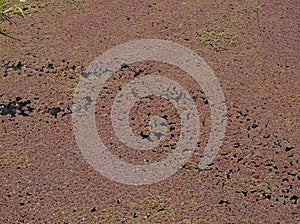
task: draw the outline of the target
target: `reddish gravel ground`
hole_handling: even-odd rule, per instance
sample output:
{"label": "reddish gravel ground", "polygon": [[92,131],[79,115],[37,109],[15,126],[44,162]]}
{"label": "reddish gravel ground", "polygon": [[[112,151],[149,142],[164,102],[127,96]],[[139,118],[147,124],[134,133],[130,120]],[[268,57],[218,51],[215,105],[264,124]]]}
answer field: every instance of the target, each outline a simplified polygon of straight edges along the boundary
{"label": "reddish gravel ground", "polygon": [[[123,1],[89,0],[73,1],[69,0],[59,1],[50,0],[45,3],[33,1],[25,11],[26,17],[12,16],[13,24],[5,20],[0,27],[0,123],[1,176],[0,223],[299,223],[300,174],[299,135],[300,82],[299,73],[299,19],[300,5],[298,0],[272,1],[262,0],[220,1]],[[136,186],[126,185],[111,181],[93,169],[84,158],[76,142],[72,127],[72,103],[74,91],[86,67],[97,57],[107,50],[119,44],[134,40],[151,38],[169,40],[191,49],[205,59],[218,78],[225,96],[227,109],[227,127],[223,144],[213,163],[206,170],[198,170],[197,166],[210,132],[210,113],[205,94],[190,76],[174,66],[150,61],[132,64],[116,72],[106,85],[97,102],[97,128],[111,152],[123,160],[135,164],[149,163],[163,159],[177,143],[180,129],[178,117],[168,101],[145,99],[136,104],[129,115],[133,120],[132,129],[137,134],[142,131],[151,114],[166,116],[175,122],[165,142],[154,151],[143,153],[123,147],[113,132],[110,122],[110,108],[120,86],[135,78],[135,74],[142,76],[153,74],[169,77],[183,85],[193,97],[200,114],[201,136],[191,160],[170,178],[150,185]]]}

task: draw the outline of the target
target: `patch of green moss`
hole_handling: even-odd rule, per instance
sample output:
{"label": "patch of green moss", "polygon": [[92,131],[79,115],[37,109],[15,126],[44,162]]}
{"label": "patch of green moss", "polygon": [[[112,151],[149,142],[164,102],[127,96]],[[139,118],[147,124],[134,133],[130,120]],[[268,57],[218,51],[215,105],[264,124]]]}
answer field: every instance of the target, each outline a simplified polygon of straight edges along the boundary
{"label": "patch of green moss", "polygon": [[181,221],[181,224],[190,224],[192,223],[188,220],[190,219],[183,219],[185,220]]}
{"label": "patch of green moss", "polygon": [[245,15],[246,14],[251,14],[257,12],[262,9],[263,9],[264,5],[259,3],[260,2],[251,1],[247,1],[243,3],[239,3],[231,4],[231,9],[236,13],[241,15],[241,14]]}
{"label": "patch of green moss", "polygon": [[176,34],[172,34],[168,36],[167,39],[167,40],[175,42],[179,42],[183,40],[183,39],[180,35]]}
{"label": "patch of green moss", "polygon": [[13,150],[9,150],[4,152],[3,152],[0,158],[1,161],[0,166],[0,167],[21,168],[26,168],[31,166],[30,160],[26,154],[22,154]]}
{"label": "patch of green moss", "polygon": [[169,223],[175,215],[168,206],[169,200],[168,198],[162,195],[158,196],[154,196],[150,195],[143,200],[139,203],[134,203],[129,205],[125,207],[115,207],[109,206],[105,208],[81,207],[75,207],[70,209],[66,209],[58,211],[65,215],[57,222],[66,224],[70,223],[89,223],[93,224],[100,223],[150,223]]}
{"label": "patch of green moss", "polygon": [[228,28],[215,27],[210,29],[200,31],[196,33],[196,38],[201,44],[210,46],[217,52],[219,52],[227,50],[237,45],[238,41],[238,38],[236,34],[232,29]]}

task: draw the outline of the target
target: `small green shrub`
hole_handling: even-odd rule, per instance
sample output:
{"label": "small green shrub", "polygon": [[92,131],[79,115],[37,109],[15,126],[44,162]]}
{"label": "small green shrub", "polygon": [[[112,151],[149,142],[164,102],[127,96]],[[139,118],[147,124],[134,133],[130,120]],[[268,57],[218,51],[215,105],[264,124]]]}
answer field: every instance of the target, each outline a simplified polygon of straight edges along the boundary
{"label": "small green shrub", "polygon": [[26,4],[26,0],[0,0],[0,19],[4,20],[8,20],[8,14],[12,13],[17,14],[19,14],[23,16],[24,18],[24,13],[22,7],[25,2]]}

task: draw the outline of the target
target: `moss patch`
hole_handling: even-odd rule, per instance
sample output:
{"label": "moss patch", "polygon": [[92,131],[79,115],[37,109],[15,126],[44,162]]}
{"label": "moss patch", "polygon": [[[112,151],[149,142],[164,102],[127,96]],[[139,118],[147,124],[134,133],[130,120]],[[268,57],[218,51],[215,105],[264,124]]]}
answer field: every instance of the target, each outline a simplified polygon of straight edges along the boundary
{"label": "moss patch", "polygon": [[82,207],[63,210],[58,211],[66,216],[62,218],[57,223],[150,223],[168,223],[173,218],[175,214],[170,211],[169,203],[169,199],[165,196],[161,195],[157,196],[150,195],[139,203],[130,204],[126,206],[118,208],[111,206],[104,208]]}
{"label": "moss patch", "polygon": [[5,167],[14,168],[18,168],[18,169],[22,168],[26,168],[31,166],[29,157],[25,154],[13,150],[9,150],[4,152],[3,152],[0,158],[0,167],[4,168]]}
{"label": "moss patch", "polygon": [[210,46],[217,52],[219,52],[227,50],[237,45],[238,41],[238,38],[236,34],[232,29],[228,28],[215,27],[210,29],[200,31],[196,33],[196,38],[201,44]]}

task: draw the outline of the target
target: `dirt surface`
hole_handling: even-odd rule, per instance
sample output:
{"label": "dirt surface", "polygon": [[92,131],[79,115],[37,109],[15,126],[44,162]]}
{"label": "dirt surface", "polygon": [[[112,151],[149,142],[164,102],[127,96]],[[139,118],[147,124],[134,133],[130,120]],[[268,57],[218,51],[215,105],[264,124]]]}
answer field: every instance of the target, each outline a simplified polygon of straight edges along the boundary
{"label": "dirt surface", "polygon": [[[299,69],[299,20],[300,4],[297,0],[283,1],[251,0],[233,1],[105,1],[93,0],[71,1],[49,1],[43,3],[34,1],[25,17],[13,16],[13,25],[6,21],[1,24],[0,45],[0,122],[1,177],[0,223],[299,223],[299,182],[300,178],[299,129],[300,88]],[[72,102],[74,91],[86,68],[94,59],[113,46],[133,40],[150,38],[163,39],[173,41],[191,49],[205,59],[218,78],[225,96],[227,109],[227,127],[223,144],[213,163],[206,170],[198,170],[197,165],[210,132],[210,112],[205,94],[190,76],[176,67],[151,61],[132,64],[121,69],[112,76],[104,91],[100,93],[97,103],[97,129],[112,153],[125,161],[136,164],[151,163],[162,159],[172,150],[179,138],[180,122],[169,102],[154,98],[140,100],[131,111],[132,129],[138,135],[147,136],[149,131],[145,126],[152,114],[166,117],[173,122],[164,142],[154,151],[143,153],[124,148],[112,131],[109,114],[112,102],[120,87],[139,75],[155,74],[165,76],[177,81],[187,89],[193,98],[199,111],[201,124],[201,134],[192,159],[170,178],[154,184],[136,187],[113,182],[94,170],[84,158],[76,142],[72,128]]]}

